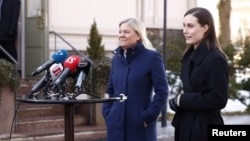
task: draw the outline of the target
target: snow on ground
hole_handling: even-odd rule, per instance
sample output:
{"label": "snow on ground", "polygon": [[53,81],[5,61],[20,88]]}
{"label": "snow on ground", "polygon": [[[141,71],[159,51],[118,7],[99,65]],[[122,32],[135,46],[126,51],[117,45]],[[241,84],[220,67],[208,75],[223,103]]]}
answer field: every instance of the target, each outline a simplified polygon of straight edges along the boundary
{"label": "snow on ground", "polygon": [[[222,113],[229,113],[238,112],[242,112],[246,111],[247,107],[247,106],[242,103],[237,99],[231,100],[233,99],[228,99],[228,101],[226,106],[223,110],[222,108]],[[248,98],[246,101],[246,104],[250,104],[249,92],[248,91],[240,90],[239,92],[241,96],[249,97]],[[169,103],[166,104],[168,104],[167,106],[167,110],[169,113],[173,113],[175,112],[171,110],[169,106]]]}
{"label": "snow on ground", "polygon": [[225,108],[223,110],[222,108],[222,113],[238,112],[244,112],[247,108],[247,106],[243,104],[237,99],[234,100],[230,99],[229,99],[227,104]]}
{"label": "snow on ground", "polygon": [[[233,99],[229,99],[227,104],[225,108],[222,110],[222,114],[224,112],[228,113],[233,112],[242,112],[246,111],[247,107],[247,106],[242,103],[242,102],[237,99],[231,100]],[[247,99],[246,97],[246,104],[249,105],[250,103],[249,93],[248,91],[240,90],[241,91],[237,91],[239,92],[241,96],[248,97]]]}

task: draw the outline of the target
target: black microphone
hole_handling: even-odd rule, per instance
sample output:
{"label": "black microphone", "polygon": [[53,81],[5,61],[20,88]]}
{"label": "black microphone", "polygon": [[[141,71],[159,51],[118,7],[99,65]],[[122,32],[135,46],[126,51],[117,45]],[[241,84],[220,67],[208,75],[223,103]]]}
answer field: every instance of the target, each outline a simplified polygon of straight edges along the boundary
{"label": "black microphone", "polygon": [[60,50],[56,52],[52,55],[52,59],[49,60],[40,66],[34,71],[33,71],[31,75],[33,76],[38,74],[47,69],[53,64],[56,63],[60,63],[64,61],[68,56],[68,54],[67,50],[61,49],[63,50]]}
{"label": "black microphone", "polygon": [[84,88],[82,87],[82,83],[87,75],[89,71],[90,67],[90,63],[85,60],[81,61],[78,65],[77,70],[79,73],[78,78],[77,76],[77,80],[75,86],[75,91],[73,91],[77,94],[80,94],[78,93],[84,92]]}

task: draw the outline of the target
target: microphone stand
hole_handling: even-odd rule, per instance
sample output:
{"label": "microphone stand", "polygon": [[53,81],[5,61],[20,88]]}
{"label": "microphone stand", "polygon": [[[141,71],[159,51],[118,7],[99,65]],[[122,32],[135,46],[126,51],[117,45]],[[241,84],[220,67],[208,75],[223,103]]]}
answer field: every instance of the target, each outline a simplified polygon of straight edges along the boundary
{"label": "microphone stand", "polygon": [[67,82],[65,82],[61,84],[61,83],[54,89],[51,87],[53,86],[51,75],[49,69],[49,67],[46,71],[46,73],[45,77],[46,77],[44,81],[45,85],[45,87],[42,92],[43,92],[43,97],[46,99],[57,99],[57,100],[61,98],[65,97],[66,90],[65,86],[66,88],[66,84],[65,83]]}
{"label": "microphone stand", "polygon": [[46,77],[44,81],[45,81],[45,87],[43,91],[44,97],[47,98],[49,97],[49,94],[48,94],[50,86],[51,78],[51,76],[48,68],[46,71]]}

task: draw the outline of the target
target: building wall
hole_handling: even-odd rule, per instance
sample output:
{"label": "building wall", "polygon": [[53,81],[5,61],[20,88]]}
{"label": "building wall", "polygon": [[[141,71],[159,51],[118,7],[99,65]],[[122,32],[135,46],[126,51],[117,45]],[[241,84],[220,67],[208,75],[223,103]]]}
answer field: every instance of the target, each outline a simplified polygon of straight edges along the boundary
{"label": "building wall", "polygon": [[[126,18],[131,17],[137,18],[142,20],[148,28],[154,28],[163,29],[164,13],[164,0],[69,0],[49,0],[49,30],[54,31],[58,33],[70,43],[75,47],[80,50],[85,50],[88,45],[87,41],[88,35],[90,31],[91,26],[94,20],[96,21],[99,32],[102,36],[104,40],[102,40],[106,50],[110,51],[117,47],[118,43],[117,41],[118,25],[120,21]],[[170,29],[177,29],[177,30],[182,28],[182,18],[185,11],[190,8],[196,6],[196,0],[167,0],[167,28]],[[50,48],[52,54],[55,48],[55,42],[53,36],[54,35],[50,35]],[[57,42],[57,49],[62,48],[66,49],[70,49],[70,47],[64,43],[60,43],[60,39]]]}
{"label": "building wall", "polygon": [[[162,34],[164,16],[164,5],[163,7],[164,0],[69,0],[48,0],[49,10],[48,16],[49,20],[48,24],[49,28],[49,31],[54,31],[58,33],[77,49],[83,51],[85,51],[88,44],[87,42],[88,36],[93,20],[96,20],[98,29],[103,38],[102,42],[105,47],[106,51],[111,51],[117,47],[118,43],[117,39],[118,27],[119,22],[125,18],[129,17],[133,17],[141,19],[149,29],[160,29]],[[172,30],[182,30],[182,21],[184,12],[193,7],[199,6],[208,8],[214,16],[218,34],[219,30],[217,4],[219,0],[166,0],[167,4],[167,29]],[[250,18],[250,0],[232,0],[231,26],[232,40],[236,39],[240,36],[238,33],[239,29],[244,29],[244,31],[249,32]],[[25,14],[24,0],[22,0],[21,15],[19,25],[19,31],[17,47],[19,52],[18,58],[21,69],[24,69],[24,50],[25,46],[24,39],[25,41],[24,32],[24,12]],[[49,37],[49,50],[50,56],[53,54],[55,49],[71,49],[67,44],[58,39],[57,39],[55,47],[55,39],[52,33]]]}

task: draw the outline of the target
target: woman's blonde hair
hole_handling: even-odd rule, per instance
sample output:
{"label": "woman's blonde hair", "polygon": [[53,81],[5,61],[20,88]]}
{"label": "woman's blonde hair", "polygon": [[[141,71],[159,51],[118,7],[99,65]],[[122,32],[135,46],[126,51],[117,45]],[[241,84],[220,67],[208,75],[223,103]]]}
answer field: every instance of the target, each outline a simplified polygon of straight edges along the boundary
{"label": "woman's blonde hair", "polygon": [[126,19],[122,21],[119,23],[119,27],[122,25],[120,24],[126,23],[139,35],[141,39],[140,41],[146,48],[150,49],[154,49],[150,40],[148,39],[145,25],[139,20],[134,18],[129,18],[127,19]]}

